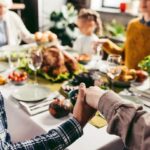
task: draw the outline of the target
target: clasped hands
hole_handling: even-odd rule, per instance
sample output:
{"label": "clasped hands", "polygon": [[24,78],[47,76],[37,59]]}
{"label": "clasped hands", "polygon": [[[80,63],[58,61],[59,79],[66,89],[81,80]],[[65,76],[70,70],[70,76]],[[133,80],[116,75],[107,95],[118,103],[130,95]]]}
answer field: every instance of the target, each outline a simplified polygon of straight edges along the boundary
{"label": "clasped hands", "polygon": [[74,106],[73,116],[79,123],[81,126],[83,128],[89,120],[93,117],[95,113],[98,108],[98,105],[99,101],[104,93],[106,92],[102,90],[99,87],[93,86],[89,88],[86,88],[85,84],[83,83],[81,83],[79,87],[79,91],[75,107]]}

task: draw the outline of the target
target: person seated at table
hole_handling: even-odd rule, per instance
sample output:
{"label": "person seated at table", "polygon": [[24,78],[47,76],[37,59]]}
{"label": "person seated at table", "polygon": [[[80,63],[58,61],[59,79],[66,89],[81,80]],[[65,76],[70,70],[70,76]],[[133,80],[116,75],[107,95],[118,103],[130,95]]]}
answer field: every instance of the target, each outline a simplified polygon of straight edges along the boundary
{"label": "person seated at table", "polygon": [[99,39],[97,35],[102,35],[102,25],[101,21],[100,16],[96,11],[89,9],[81,9],[79,13],[77,21],[77,25],[79,29],[81,34],[76,40],[73,45],[73,49],[79,52],[79,53],[83,53],[92,54],[94,53],[93,46],[93,42],[98,40]]}
{"label": "person seated at table", "polygon": [[9,10],[10,7],[12,3],[11,4],[11,0],[0,0],[0,48],[1,46],[10,45],[19,45],[22,40],[26,43],[29,43],[34,41],[34,35],[30,33],[19,16],[14,12]]}
{"label": "person seated at table", "polygon": [[97,42],[96,46],[96,48],[98,43],[103,44],[103,48],[107,53],[124,55],[125,59],[125,65],[130,69],[137,69],[138,67],[138,63],[142,60],[147,56],[150,55],[150,14],[150,0],[140,0],[140,11],[142,15],[143,16],[134,19],[129,22],[126,33],[126,40],[123,48],[118,47],[117,45],[110,41],[111,40],[105,39],[99,40],[99,42]]}
{"label": "person seated at table", "polygon": [[0,150],[55,150],[63,150],[77,139],[82,136],[84,127],[88,121],[95,113],[95,109],[92,108],[87,105],[84,100],[85,94],[84,89],[85,85],[81,84],[79,87],[79,92],[76,104],[74,108],[73,115],[74,116],[64,123],[60,125],[57,129],[53,129],[51,130],[46,134],[41,135],[34,138],[30,140],[24,142],[20,142],[13,144],[11,140],[11,135],[8,133],[7,128],[7,119],[4,106],[4,100],[1,94],[0,95]]}
{"label": "person seated at table", "polygon": [[[86,103],[90,106],[99,111],[103,114],[106,119],[108,123],[107,132],[111,134],[114,134],[120,136],[125,146],[128,150],[149,150],[150,148],[150,113],[147,112],[143,110],[142,106],[137,105],[129,102],[122,101],[121,97],[116,94],[112,91],[104,91],[100,89],[101,88],[94,86],[96,87],[91,87],[87,89],[85,88],[84,90],[86,94],[85,99]],[[99,141],[101,140],[100,138]]]}

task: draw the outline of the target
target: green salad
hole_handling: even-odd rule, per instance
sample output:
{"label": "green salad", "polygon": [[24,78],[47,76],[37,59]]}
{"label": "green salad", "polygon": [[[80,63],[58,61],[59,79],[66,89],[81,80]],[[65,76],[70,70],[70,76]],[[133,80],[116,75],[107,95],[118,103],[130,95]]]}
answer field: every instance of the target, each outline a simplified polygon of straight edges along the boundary
{"label": "green salad", "polygon": [[145,56],[144,60],[141,61],[138,66],[145,71],[148,72],[149,76],[150,74],[150,55],[146,57]]}

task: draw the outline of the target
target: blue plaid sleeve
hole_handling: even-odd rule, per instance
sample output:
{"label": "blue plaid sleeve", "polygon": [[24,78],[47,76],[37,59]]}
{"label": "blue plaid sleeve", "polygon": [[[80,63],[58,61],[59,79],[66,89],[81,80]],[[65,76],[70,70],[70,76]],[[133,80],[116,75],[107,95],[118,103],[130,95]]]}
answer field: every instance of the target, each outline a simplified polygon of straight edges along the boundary
{"label": "blue plaid sleeve", "polygon": [[62,150],[68,146],[81,136],[83,133],[82,129],[78,122],[73,117],[66,122],[61,125],[56,129],[51,130],[46,134],[36,137],[33,139],[28,141],[17,143],[12,146],[10,146],[10,150],[45,150]]}
{"label": "blue plaid sleeve", "polygon": [[50,130],[47,134],[45,134],[38,136],[33,139],[23,142],[19,142],[15,144],[12,144],[11,141],[10,135],[7,131],[7,120],[5,111],[4,106],[4,100],[1,94],[0,95],[0,150],[62,150],[68,146],[81,136],[83,133],[81,126],[75,118],[71,118],[67,121],[59,126],[58,128]]}

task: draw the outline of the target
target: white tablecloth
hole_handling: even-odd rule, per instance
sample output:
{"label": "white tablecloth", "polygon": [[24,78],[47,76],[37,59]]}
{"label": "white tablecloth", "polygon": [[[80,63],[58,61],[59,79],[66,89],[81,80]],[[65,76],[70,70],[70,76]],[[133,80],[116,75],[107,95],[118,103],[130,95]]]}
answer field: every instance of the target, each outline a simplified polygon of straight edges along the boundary
{"label": "white tablecloth", "polygon": [[[8,117],[9,130],[12,136],[12,140],[15,142],[19,141],[23,141],[34,137],[40,134],[45,133],[50,130],[50,129],[55,128],[64,121],[68,119],[68,117],[66,117],[62,119],[55,119],[50,115],[48,111],[31,117],[25,112],[21,109],[17,101],[11,97],[11,93],[19,86],[15,86],[10,84],[8,85],[0,86],[0,90],[5,98],[6,110]],[[84,135],[77,141],[67,148],[69,150],[121,150],[123,146],[123,145],[119,137],[113,135],[109,135],[106,131],[106,127],[104,127],[100,129],[98,129],[93,126],[89,124],[88,123],[84,129]],[[144,88],[147,86],[143,85],[144,86],[139,88]]]}
{"label": "white tablecloth", "polygon": [[[4,94],[5,100],[6,110],[8,118],[9,130],[12,136],[12,140],[15,142],[19,141],[23,141],[34,137],[40,134],[45,133],[50,130],[50,129],[55,128],[64,121],[68,119],[70,117],[66,117],[62,119],[56,119],[51,116],[48,111],[31,117],[22,110],[18,104],[17,101],[12,98],[9,94],[12,92],[9,92],[15,88],[13,85],[9,91],[5,89],[1,89],[3,96]],[[99,129],[98,129],[93,126],[89,124],[87,124],[87,125],[84,129],[84,134],[79,140],[74,143],[69,147],[66,149],[73,150],[80,150],[78,149],[85,150],[92,150],[101,149],[110,145],[115,144],[115,146],[122,146],[122,144],[117,136],[109,135],[106,131],[106,127]],[[118,147],[117,150],[119,150]]]}

